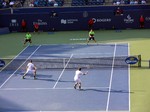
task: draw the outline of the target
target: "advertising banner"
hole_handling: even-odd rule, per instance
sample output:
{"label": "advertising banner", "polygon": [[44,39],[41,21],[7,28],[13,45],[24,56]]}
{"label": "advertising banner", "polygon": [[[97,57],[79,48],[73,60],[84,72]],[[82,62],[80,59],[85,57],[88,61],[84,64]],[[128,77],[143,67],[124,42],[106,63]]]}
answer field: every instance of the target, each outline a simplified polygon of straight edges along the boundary
{"label": "advertising banner", "polygon": [[30,13],[24,14],[26,13],[6,14],[1,14],[0,17],[0,26],[3,27],[7,27],[13,32],[17,31],[21,31],[21,22],[23,18],[27,23],[27,30],[30,31],[34,31],[34,29],[33,25],[36,23],[40,24],[39,25],[39,30],[42,31],[48,31],[55,30],[59,31],[72,30],[88,30],[88,22],[91,18],[94,20],[94,24],[93,28],[96,30],[101,29],[123,29],[132,28],[134,29],[139,28],[140,24],[139,23],[139,19],[141,15],[143,15],[145,19],[144,28],[150,28],[150,9],[145,10],[141,9],[137,9],[139,10],[123,10],[123,14],[119,16],[117,16],[115,15],[113,10],[96,10],[88,11],[84,10],[78,11],[77,12],[72,10],[63,12],[60,10],[56,12],[55,16],[53,16],[51,15],[51,11],[46,13],[36,13]]}

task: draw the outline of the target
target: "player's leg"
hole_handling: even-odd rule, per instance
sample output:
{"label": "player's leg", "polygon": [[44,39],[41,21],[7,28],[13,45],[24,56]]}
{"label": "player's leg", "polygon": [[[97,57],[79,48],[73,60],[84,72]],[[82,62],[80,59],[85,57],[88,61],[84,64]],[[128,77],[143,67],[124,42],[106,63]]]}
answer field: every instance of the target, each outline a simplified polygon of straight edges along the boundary
{"label": "player's leg", "polygon": [[74,87],[75,90],[76,88],[78,84],[79,83],[75,82]]}
{"label": "player's leg", "polygon": [[142,22],[142,28],[144,28],[144,22]]}
{"label": "player's leg", "polygon": [[40,34],[39,29],[38,27],[37,31],[39,35]]}
{"label": "player's leg", "polygon": [[79,87],[80,90],[81,88],[81,83],[82,82],[78,83]]}
{"label": "player's leg", "polygon": [[87,41],[87,46],[88,44],[91,39],[90,36]]}
{"label": "player's leg", "polygon": [[22,77],[22,79],[25,79],[25,77],[28,73],[29,72],[28,69]]}
{"label": "player's leg", "polygon": [[30,38],[29,41],[30,45],[32,42],[32,40]]}
{"label": "player's leg", "polygon": [[96,38],[93,39],[95,43],[97,43],[95,39]]}
{"label": "player's leg", "polygon": [[78,84],[80,90],[81,88],[81,81],[82,80],[78,79]]}
{"label": "player's leg", "polygon": [[26,38],[24,41],[24,46],[28,41]]}
{"label": "player's leg", "polygon": [[36,70],[33,71],[34,77],[35,80],[36,78]]}
{"label": "player's leg", "polygon": [[75,77],[74,82],[75,80],[74,88],[76,89],[78,85],[79,79],[76,79]]}
{"label": "player's leg", "polygon": [[35,28],[34,31],[35,33],[38,32],[38,28]]}
{"label": "player's leg", "polygon": [[36,28],[34,28],[34,34],[36,32]]}
{"label": "player's leg", "polygon": [[25,79],[26,73],[22,76],[22,79]]}
{"label": "player's leg", "polygon": [[93,35],[92,40],[96,43],[95,37]]}

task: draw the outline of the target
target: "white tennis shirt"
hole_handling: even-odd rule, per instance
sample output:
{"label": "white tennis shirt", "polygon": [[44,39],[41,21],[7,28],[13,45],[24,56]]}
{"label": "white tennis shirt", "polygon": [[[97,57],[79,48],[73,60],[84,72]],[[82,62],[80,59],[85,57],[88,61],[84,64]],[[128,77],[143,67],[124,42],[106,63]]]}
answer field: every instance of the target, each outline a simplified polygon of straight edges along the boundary
{"label": "white tennis shirt", "polygon": [[76,70],[74,78],[75,79],[73,80],[80,79],[80,76],[83,75],[83,72],[82,72],[78,70]]}
{"label": "white tennis shirt", "polygon": [[34,70],[35,68],[34,64],[32,63],[28,63],[27,68],[27,70]]}

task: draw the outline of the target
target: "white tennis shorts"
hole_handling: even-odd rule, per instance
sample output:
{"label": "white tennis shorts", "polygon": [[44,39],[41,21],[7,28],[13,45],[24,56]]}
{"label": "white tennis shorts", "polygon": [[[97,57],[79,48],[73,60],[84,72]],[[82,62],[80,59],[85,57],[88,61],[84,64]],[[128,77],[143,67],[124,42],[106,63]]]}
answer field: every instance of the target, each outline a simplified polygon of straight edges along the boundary
{"label": "white tennis shorts", "polygon": [[26,74],[34,74],[35,72],[35,70],[28,70],[27,69]]}
{"label": "white tennis shorts", "polygon": [[82,83],[81,82],[80,78],[76,78],[78,79],[74,78],[74,81],[78,83]]}

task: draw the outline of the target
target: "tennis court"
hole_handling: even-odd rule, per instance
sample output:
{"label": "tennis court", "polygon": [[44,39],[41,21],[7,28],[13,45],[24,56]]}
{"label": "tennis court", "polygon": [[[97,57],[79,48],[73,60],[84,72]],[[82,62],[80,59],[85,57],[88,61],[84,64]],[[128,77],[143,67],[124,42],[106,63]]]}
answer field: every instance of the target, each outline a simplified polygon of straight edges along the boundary
{"label": "tennis court", "polygon": [[[0,72],[1,77],[0,78],[0,107],[1,111],[55,111],[69,111],[74,112],[78,111],[93,112],[117,111],[130,112],[130,80],[129,76],[130,70],[128,66],[124,67],[116,67],[116,61],[117,57],[129,56],[128,42],[122,44],[98,44],[100,45],[92,44],[88,45],[84,44],[57,45],[42,45],[28,46],[21,52],[17,55],[13,61]],[[71,60],[75,58],[81,59],[86,58],[90,62],[92,57],[96,58],[105,57],[112,57],[112,60],[107,61],[103,62],[110,66],[108,67],[101,67],[101,65],[92,66],[86,65],[83,67],[83,71],[89,71],[89,73],[81,78],[82,82],[82,90],[75,90],[73,87],[74,83],[73,79],[75,71],[80,64],[82,64],[81,60],[78,60],[79,65],[75,63],[71,69],[67,68],[72,62]],[[25,67],[29,59],[35,60],[39,59],[48,61],[50,59],[55,60],[63,59],[63,62],[64,67],[60,67],[53,65],[48,64],[45,67],[43,63],[37,70],[37,78],[35,81],[31,75],[26,76],[26,79],[22,80],[22,76],[25,71]],[[9,66],[12,68],[12,66],[15,68],[8,70]],[[16,63],[15,61],[21,59],[21,61]],[[91,63],[95,63],[99,60],[96,60]],[[68,60],[64,63],[64,59]]]}

